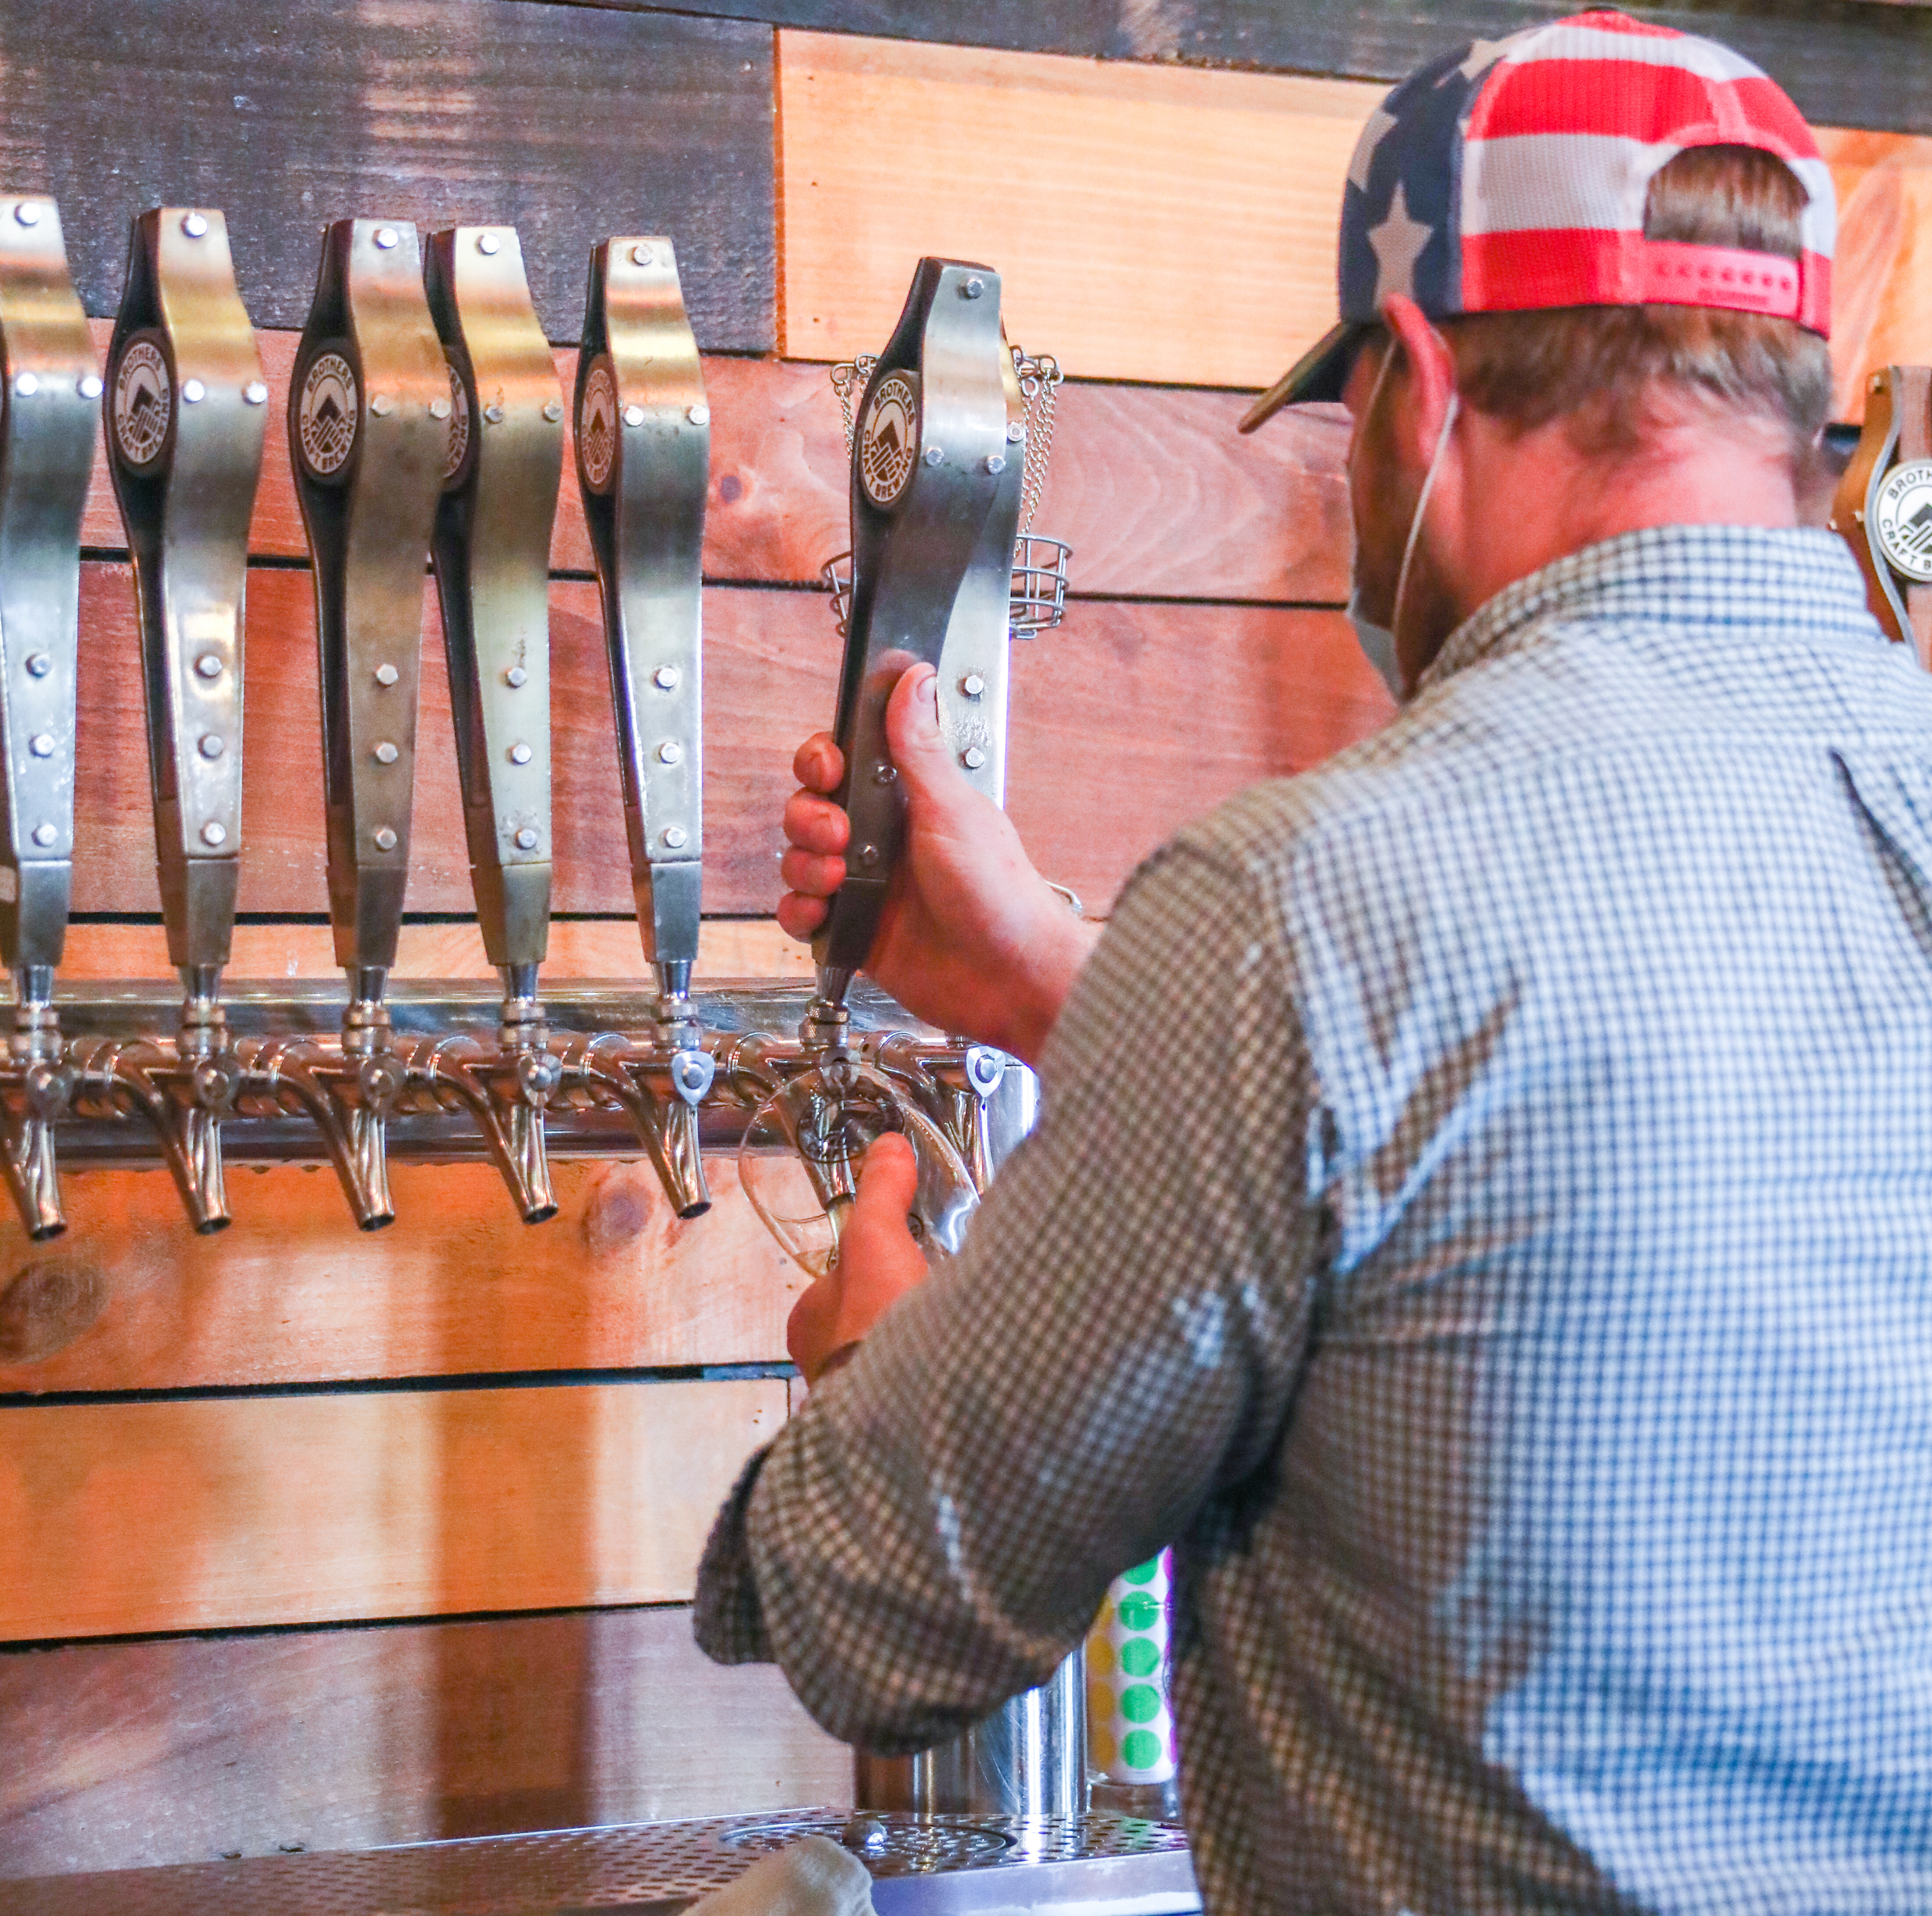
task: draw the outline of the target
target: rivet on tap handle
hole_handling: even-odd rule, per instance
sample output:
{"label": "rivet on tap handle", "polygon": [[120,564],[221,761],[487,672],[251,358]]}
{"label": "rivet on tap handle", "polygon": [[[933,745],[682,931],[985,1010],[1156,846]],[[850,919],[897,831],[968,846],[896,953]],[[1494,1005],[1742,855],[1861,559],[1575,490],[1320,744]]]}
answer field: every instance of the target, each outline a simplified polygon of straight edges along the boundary
{"label": "rivet on tap handle", "polygon": [[680,1217],[698,1216],[710,1205],[698,1147],[698,1107],[711,1087],[715,1069],[688,994],[700,924],[702,854],[701,556],[709,468],[710,409],[670,241],[651,236],[614,238],[593,248],[574,406],[578,472],[598,576],[618,732],[622,784],[634,890],[645,956],[656,966],[660,993],[656,1031],[645,1042],[600,1042],[581,1061],[629,1112]]}
{"label": "rivet on tap handle", "polygon": [[417,231],[408,221],[355,219],[336,221],[324,235],[316,292],[295,361],[288,414],[291,456],[314,568],[320,658],[329,898],[336,955],[350,984],[339,1048],[307,1042],[272,1048],[261,1061],[320,1123],[358,1225],[372,1229],[392,1221],[386,1159],[386,1117],[410,1079],[410,1057],[394,1041],[382,995],[396,952],[407,876],[418,711],[422,576],[450,451],[451,387],[447,361],[424,296]]}
{"label": "rivet on tap handle", "polygon": [[89,477],[101,382],[82,307],[72,288],[56,204],[44,194],[0,194],[0,958],[14,981],[11,1024],[0,1081],[0,1144],[8,1186],[29,1236],[44,1240],[64,1230],[52,1128],[74,1086],[51,1002],[71,898],[80,530]]}
{"label": "rivet on tap handle", "polygon": [[140,627],[159,880],[171,961],[181,975],[185,996],[175,1043],[90,1044],[82,1066],[82,1090],[123,1099],[152,1123],[193,1225],[206,1234],[227,1224],[220,1123],[232,1110],[241,1078],[218,997],[228,960],[238,893],[242,827],[244,600],[249,527],[261,468],[267,395],[252,327],[236,288],[224,214],[215,209],[152,209],[133,221],[127,282],[110,346],[103,409],[110,470],[134,560]]}
{"label": "rivet on tap handle", "polygon": [[528,292],[519,238],[514,229],[462,227],[434,234],[424,256],[426,294],[448,364],[448,439],[432,549],[443,628],[472,883],[487,956],[503,977],[506,1000],[496,1044],[459,1036],[436,1043],[421,1060],[436,1089],[456,1098],[475,1114],[525,1222],[541,1222],[556,1211],[544,1142],[544,1110],[562,1078],[537,993],[538,968],[546,953],[552,865],[548,591],[549,545],[562,470],[562,397],[553,358]]}

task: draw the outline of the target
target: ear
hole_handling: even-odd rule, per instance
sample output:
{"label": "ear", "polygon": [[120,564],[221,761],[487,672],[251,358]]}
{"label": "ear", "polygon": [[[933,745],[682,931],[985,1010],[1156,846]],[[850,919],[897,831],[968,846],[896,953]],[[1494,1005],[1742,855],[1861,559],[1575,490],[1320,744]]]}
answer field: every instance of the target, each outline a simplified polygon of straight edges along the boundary
{"label": "ear", "polygon": [[1449,345],[1410,297],[1391,294],[1381,310],[1400,358],[1391,376],[1406,380],[1412,400],[1405,424],[1414,438],[1404,451],[1424,463],[1433,454],[1456,385],[1456,365]]}

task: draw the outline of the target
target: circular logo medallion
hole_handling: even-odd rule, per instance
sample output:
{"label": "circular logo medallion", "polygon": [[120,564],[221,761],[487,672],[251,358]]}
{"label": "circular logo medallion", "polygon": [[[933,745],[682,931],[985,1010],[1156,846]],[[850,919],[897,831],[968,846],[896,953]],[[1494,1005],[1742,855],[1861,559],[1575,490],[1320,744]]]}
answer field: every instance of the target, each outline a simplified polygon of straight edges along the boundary
{"label": "circular logo medallion", "polygon": [[614,466],[617,430],[616,383],[608,360],[600,357],[592,365],[585,382],[577,427],[577,447],[584,480],[593,491],[602,493],[609,487]]}
{"label": "circular logo medallion", "polygon": [[358,422],[358,397],[355,375],[348,361],[340,352],[323,352],[310,363],[301,391],[297,424],[298,442],[304,463],[314,477],[330,479],[341,473],[354,446]]}
{"label": "circular logo medallion", "polygon": [[470,446],[472,426],[470,404],[465,384],[454,361],[448,364],[451,409],[448,444],[442,475],[446,487],[455,480],[464,469]]}
{"label": "circular logo medallion", "polygon": [[172,385],[165,355],[154,339],[137,336],[124,349],[116,370],[112,398],[112,422],[116,448],[124,464],[143,472],[158,460],[166,441],[172,414]]}
{"label": "circular logo medallion", "polygon": [[858,462],[862,486],[872,503],[884,510],[895,505],[904,493],[917,457],[920,432],[919,397],[912,374],[895,370],[879,380],[866,412],[860,439]]}
{"label": "circular logo medallion", "polygon": [[1881,553],[1894,569],[1916,583],[1932,583],[1932,460],[1921,460],[1900,465],[1887,476],[1879,493],[1873,517],[1874,529]]}

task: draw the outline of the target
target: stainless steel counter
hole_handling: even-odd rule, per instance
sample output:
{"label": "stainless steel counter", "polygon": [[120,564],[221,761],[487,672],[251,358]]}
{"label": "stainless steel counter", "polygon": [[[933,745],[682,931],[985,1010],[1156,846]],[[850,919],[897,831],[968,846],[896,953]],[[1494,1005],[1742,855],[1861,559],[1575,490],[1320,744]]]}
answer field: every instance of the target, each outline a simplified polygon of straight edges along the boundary
{"label": "stainless steel counter", "polygon": [[0,1882],[0,1906],[11,1916],[587,1916],[588,1912],[623,1909],[669,1916],[733,1879],[759,1855],[814,1834],[831,1836],[859,1855],[874,1875],[874,1902],[880,1916],[1020,1916],[1027,1912],[1079,1912],[1081,1916],[1183,1916],[1200,1909],[1184,1832],[1174,1825],[1103,1814],[1075,1819],[914,1816],[825,1809],[422,1844],[356,1852],[304,1854],[143,1870]]}

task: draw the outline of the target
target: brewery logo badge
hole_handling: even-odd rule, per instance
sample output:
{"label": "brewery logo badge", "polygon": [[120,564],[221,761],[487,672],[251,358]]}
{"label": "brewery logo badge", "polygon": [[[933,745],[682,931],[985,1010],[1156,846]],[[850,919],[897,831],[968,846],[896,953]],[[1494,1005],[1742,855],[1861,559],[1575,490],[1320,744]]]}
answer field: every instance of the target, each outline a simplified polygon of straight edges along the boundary
{"label": "brewery logo badge", "polygon": [[315,477],[332,478],[343,469],[354,446],[358,421],[357,388],[354,373],[347,361],[339,353],[328,352],[319,355],[309,365],[301,392],[298,421],[299,444],[304,462]]}
{"label": "brewery logo badge", "polygon": [[144,470],[160,457],[172,416],[172,386],[166,358],[157,343],[149,338],[136,337],[123,351],[116,368],[112,397],[112,420],[116,446],[124,461],[131,467]]}
{"label": "brewery logo badge", "polygon": [[862,485],[873,504],[884,510],[895,505],[904,492],[917,457],[920,424],[917,391],[910,373],[894,370],[880,380],[866,412],[860,436],[858,463]]}
{"label": "brewery logo badge", "polygon": [[469,451],[471,436],[471,415],[466,385],[453,361],[448,364],[451,410],[448,427],[448,440],[442,475],[446,484],[454,478],[462,469]]}
{"label": "brewery logo badge", "polygon": [[578,448],[585,480],[594,491],[602,493],[610,482],[616,441],[616,394],[614,375],[608,362],[600,358],[592,366],[586,381],[578,425]]}
{"label": "brewery logo badge", "polygon": [[1880,550],[1892,568],[1908,579],[1920,583],[1932,583],[1932,460],[1921,460],[1900,465],[1890,473],[1880,488],[1872,517]]}

